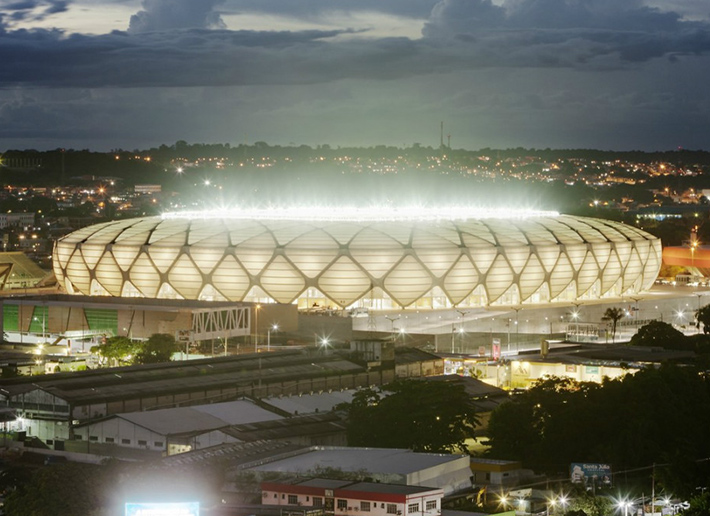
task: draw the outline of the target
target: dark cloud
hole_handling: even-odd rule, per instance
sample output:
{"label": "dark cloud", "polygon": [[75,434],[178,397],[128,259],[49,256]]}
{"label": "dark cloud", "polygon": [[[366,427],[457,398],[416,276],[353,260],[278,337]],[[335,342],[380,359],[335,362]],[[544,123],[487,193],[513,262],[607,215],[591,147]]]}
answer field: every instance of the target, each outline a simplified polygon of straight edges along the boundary
{"label": "dark cloud", "polygon": [[399,16],[424,19],[428,17],[433,7],[439,0],[340,0],[336,2],[332,0],[311,0],[305,1],[283,0],[231,0],[226,8],[232,13],[261,13],[302,18],[321,18],[324,13],[341,12],[377,12]]}
{"label": "dark cloud", "polygon": [[[143,9],[132,18],[130,31],[93,36],[44,30],[19,30],[0,32],[0,86],[79,87],[138,87],[211,86],[324,83],[346,79],[391,80],[431,74],[502,67],[523,68],[570,68],[582,70],[604,70],[621,69],[660,57],[674,60],[710,52],[710,24],[683,21],[675,14],[647,8],[638,0],[509,0],[501,7],[488,0],[442,0],[433,7],[421,39],[393,38],[370,39],[340,37],[355,31],[347,30],[285,32],[208,30],[221,22],[219,11],[224,0],[143,0]],[[29,0],[12,4],[25,13],[27,5],[44,6],[45,10],[67,8],[62,0]],[[277,0],[263,0],[275,8]]]}
{"label": "dark cloud", "polygon": [[7,27],[3,24],[3,20],[8,20],[15,23],[22,22],[40,21],[54,14],[64,12],[68,10],[68,0],[19,0],[2,4],[0,2],[0,27]]}
{"label": "dark cloud", "polygon": [[139,33],[189,28],[224,29],[225,25],[220,15],[214,8],[224,3],[224,0],[142,0],[143,10],[130,17],[129,33]]}

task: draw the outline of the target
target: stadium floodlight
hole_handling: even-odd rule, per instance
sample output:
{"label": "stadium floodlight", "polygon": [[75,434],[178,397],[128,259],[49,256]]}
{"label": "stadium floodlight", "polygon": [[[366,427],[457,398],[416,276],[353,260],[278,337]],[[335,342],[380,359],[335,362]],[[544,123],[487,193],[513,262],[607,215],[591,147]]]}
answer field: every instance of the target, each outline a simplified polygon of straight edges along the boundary
{"label": "stadium floodlight", "polygon": [[440,207],[413,206],[393,207],[353,207],[305,206],[291,207],[245,208],[220,208],[202,211],[167,212],[162,215],[163,219],[237,219],[282,220],[335,221],[419,221],[486,219],[514,219],[518,220],[539,217],[554,217],[560,215],[556,212],[508,207],[489,208],[460,206]]}

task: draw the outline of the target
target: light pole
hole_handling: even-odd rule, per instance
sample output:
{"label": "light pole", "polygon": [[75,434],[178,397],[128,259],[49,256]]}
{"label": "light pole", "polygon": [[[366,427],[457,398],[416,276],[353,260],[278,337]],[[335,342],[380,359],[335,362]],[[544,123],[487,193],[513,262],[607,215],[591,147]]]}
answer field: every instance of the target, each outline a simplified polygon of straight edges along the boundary
{"label": "light pole", "polygon": [[618,503],[618,507],[621,509],[622,507],[624,511],[624,516],[628,516],[628,512],[629,508],[631,505],[631,503],[625,500],[623,500]]}
{"label": "light pole", "polygon": [[[42,335],[42,343],[40,344],[46,344],[46,332],[45,328],[46,323],[44,313],[41,321]],[[35,316],[34,315],[33,320],[37,322],[40,322],[39,318]]]}
{"label": "light pole", "polygon": [[271,351],[270,350],[270,338],[272,330],[274,332],[278,331],[279,327],[278,324],[273,324],[267,331],[267,352]]}
{"label": "light pole", "polygon": [[388,315],[384,317],[391,322],[391,337],[394,342],[396,338],[395,335],[395,330],[394,325],[395,321],[399,320],[400,316],[398,314],[396,317]]}
{"label": "light pole", "polygon": [[261,309],[261,305],[257,304],[254,308],[255,315],[254,340],[254,352],[258,352],[258,318],[259,310]]}
{"label": "light pole", "polygon": [[469,313],[469,311],[459,310],[457,309],[456,311],[461,317],[459,329],[459,334],[460,340],[459,345],[460,343],[460,352],[464,353],[463,352],[463,335],[465,332],[465,315]]}
{"label": "light pole", "polygon": [[516,353],[518,354],[520,353],[519,346],[519,320],[518,316],[520,311],[522,310],[522,307],[517,307],[519,308],[514,308],[516,315],[515,326],[516,324]]}

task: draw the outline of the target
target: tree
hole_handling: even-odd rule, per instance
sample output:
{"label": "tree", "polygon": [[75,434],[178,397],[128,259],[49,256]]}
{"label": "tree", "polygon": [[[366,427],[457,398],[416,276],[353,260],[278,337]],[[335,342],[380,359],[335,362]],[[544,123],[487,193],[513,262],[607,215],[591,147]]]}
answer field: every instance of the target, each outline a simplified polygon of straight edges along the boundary
{"label": "tree", "polygon": [[682,511],[682,516],[705,516],[710,514],[710,495],[707,491],[703,491],[701,495],[693,497],[689,501],[689,508]]}
{"label": "tree", "polygon": [[98,355],[107,362],[109,366],[120,365],[123,363],[130,363],[141,348],[141,344],[126,337],[116,336],[107,338],[105,343],[97,346],[92,346],[90,350],[93,353]]}
{"label": "tree", "polygon": [[579,512],[587,516],[609,516],[615,513],[612,501],[609,498],[601,496],[595,496],[589,493],[585,490],[579,490],[572,498],[570,502],[570,512]]}
{"label": "tree", "polygon": [[624,312],[622,308],[615,307],[611,307],[606,309],[602,317],[602,321],[611,322],[612,326],[612,342],[614,342],[616,332],[618,323],[624,316]]}
{"label": "tree", "polygon": [[566,379],[551,379],[538,382],[529,390],[515,396],[508,402],[495,409],[491,416],[488,429],[491,458],[523,461],[525,467],[551,474],[565,474],[572,462],[612,463],[616,470],[639,471],[638,475],[646,475],[646,470],[634,470],[654,463],[666,465],[656,470],[656,482],[667,491],[684,496],[693,492],[696,486],[705,484],[710,476],[710,465],[703,460],[710,455],[710,444],[706,436],[710,423],[710,377],[693,368],[664,364],[659,369],[647,368],[619,379],[605,380],[602,385],[579,383]]}
{"label": "tree", "polygon": [[173,336],[169,334],[152,334],[142,347],[135,357],[134,363],[139,364],[146,364],[166,362],[171,361],[172,355],[178,351],[178,345]]}
{"label": "tree", "polygon": [[386,386],[383,390],[365,389],[357,393],[352,402],[344,407],[348,412],[347,436],[349,445],[390,448],[407,448],[414,451],[442,453],[455,451],[466,452],[465,440],[474,437],[474,430],[477,420],[471,398],[466,392],[463,384],[443,381],[400,380]]}
{"label": "tree", "polygon": [[699,329],[701,322],[703,325],[703,331],[706,335],[710,333],[710,305],[706,305],[696,311],[696,325]]}
{"label": "tree", "polygon": [[66,514],[98,515],[106,504],[105,493],[108,481],[101,466],[68,462],[42,468],[30,473],[27,469],[14,479],[9,479],[12,484],[8,486],[12,489],[6,497],[4,507],[5,513],[20,516],[45,516]]}
{"label": "tree", "polygon": [[676,329],[670,324],[660,321],[653,321],[641,327],[636,334],[632,336],[629,344],[634,346],[655,347],[662,347],[668,349],[687,349],[686,339],[683,333]]}

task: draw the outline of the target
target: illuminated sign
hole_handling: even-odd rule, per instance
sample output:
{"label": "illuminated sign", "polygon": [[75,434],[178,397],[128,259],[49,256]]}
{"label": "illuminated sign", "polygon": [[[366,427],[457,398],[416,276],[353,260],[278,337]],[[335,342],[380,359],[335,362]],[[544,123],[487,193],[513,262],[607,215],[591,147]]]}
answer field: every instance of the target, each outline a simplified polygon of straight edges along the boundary
{"label": "illuminated sign", "polygon": [[587,463],[572,463],[570,467],[570,478],[572,483],[580,483],[591,486],[593,484],[596,486],[610,486],[612,478],[612,470],[611,465],[607,464]]}
{"label": "illuminated sign", "polygon": [[125,516],[199,516],[199,502],[160,503],[129,503],[125,503]]}

